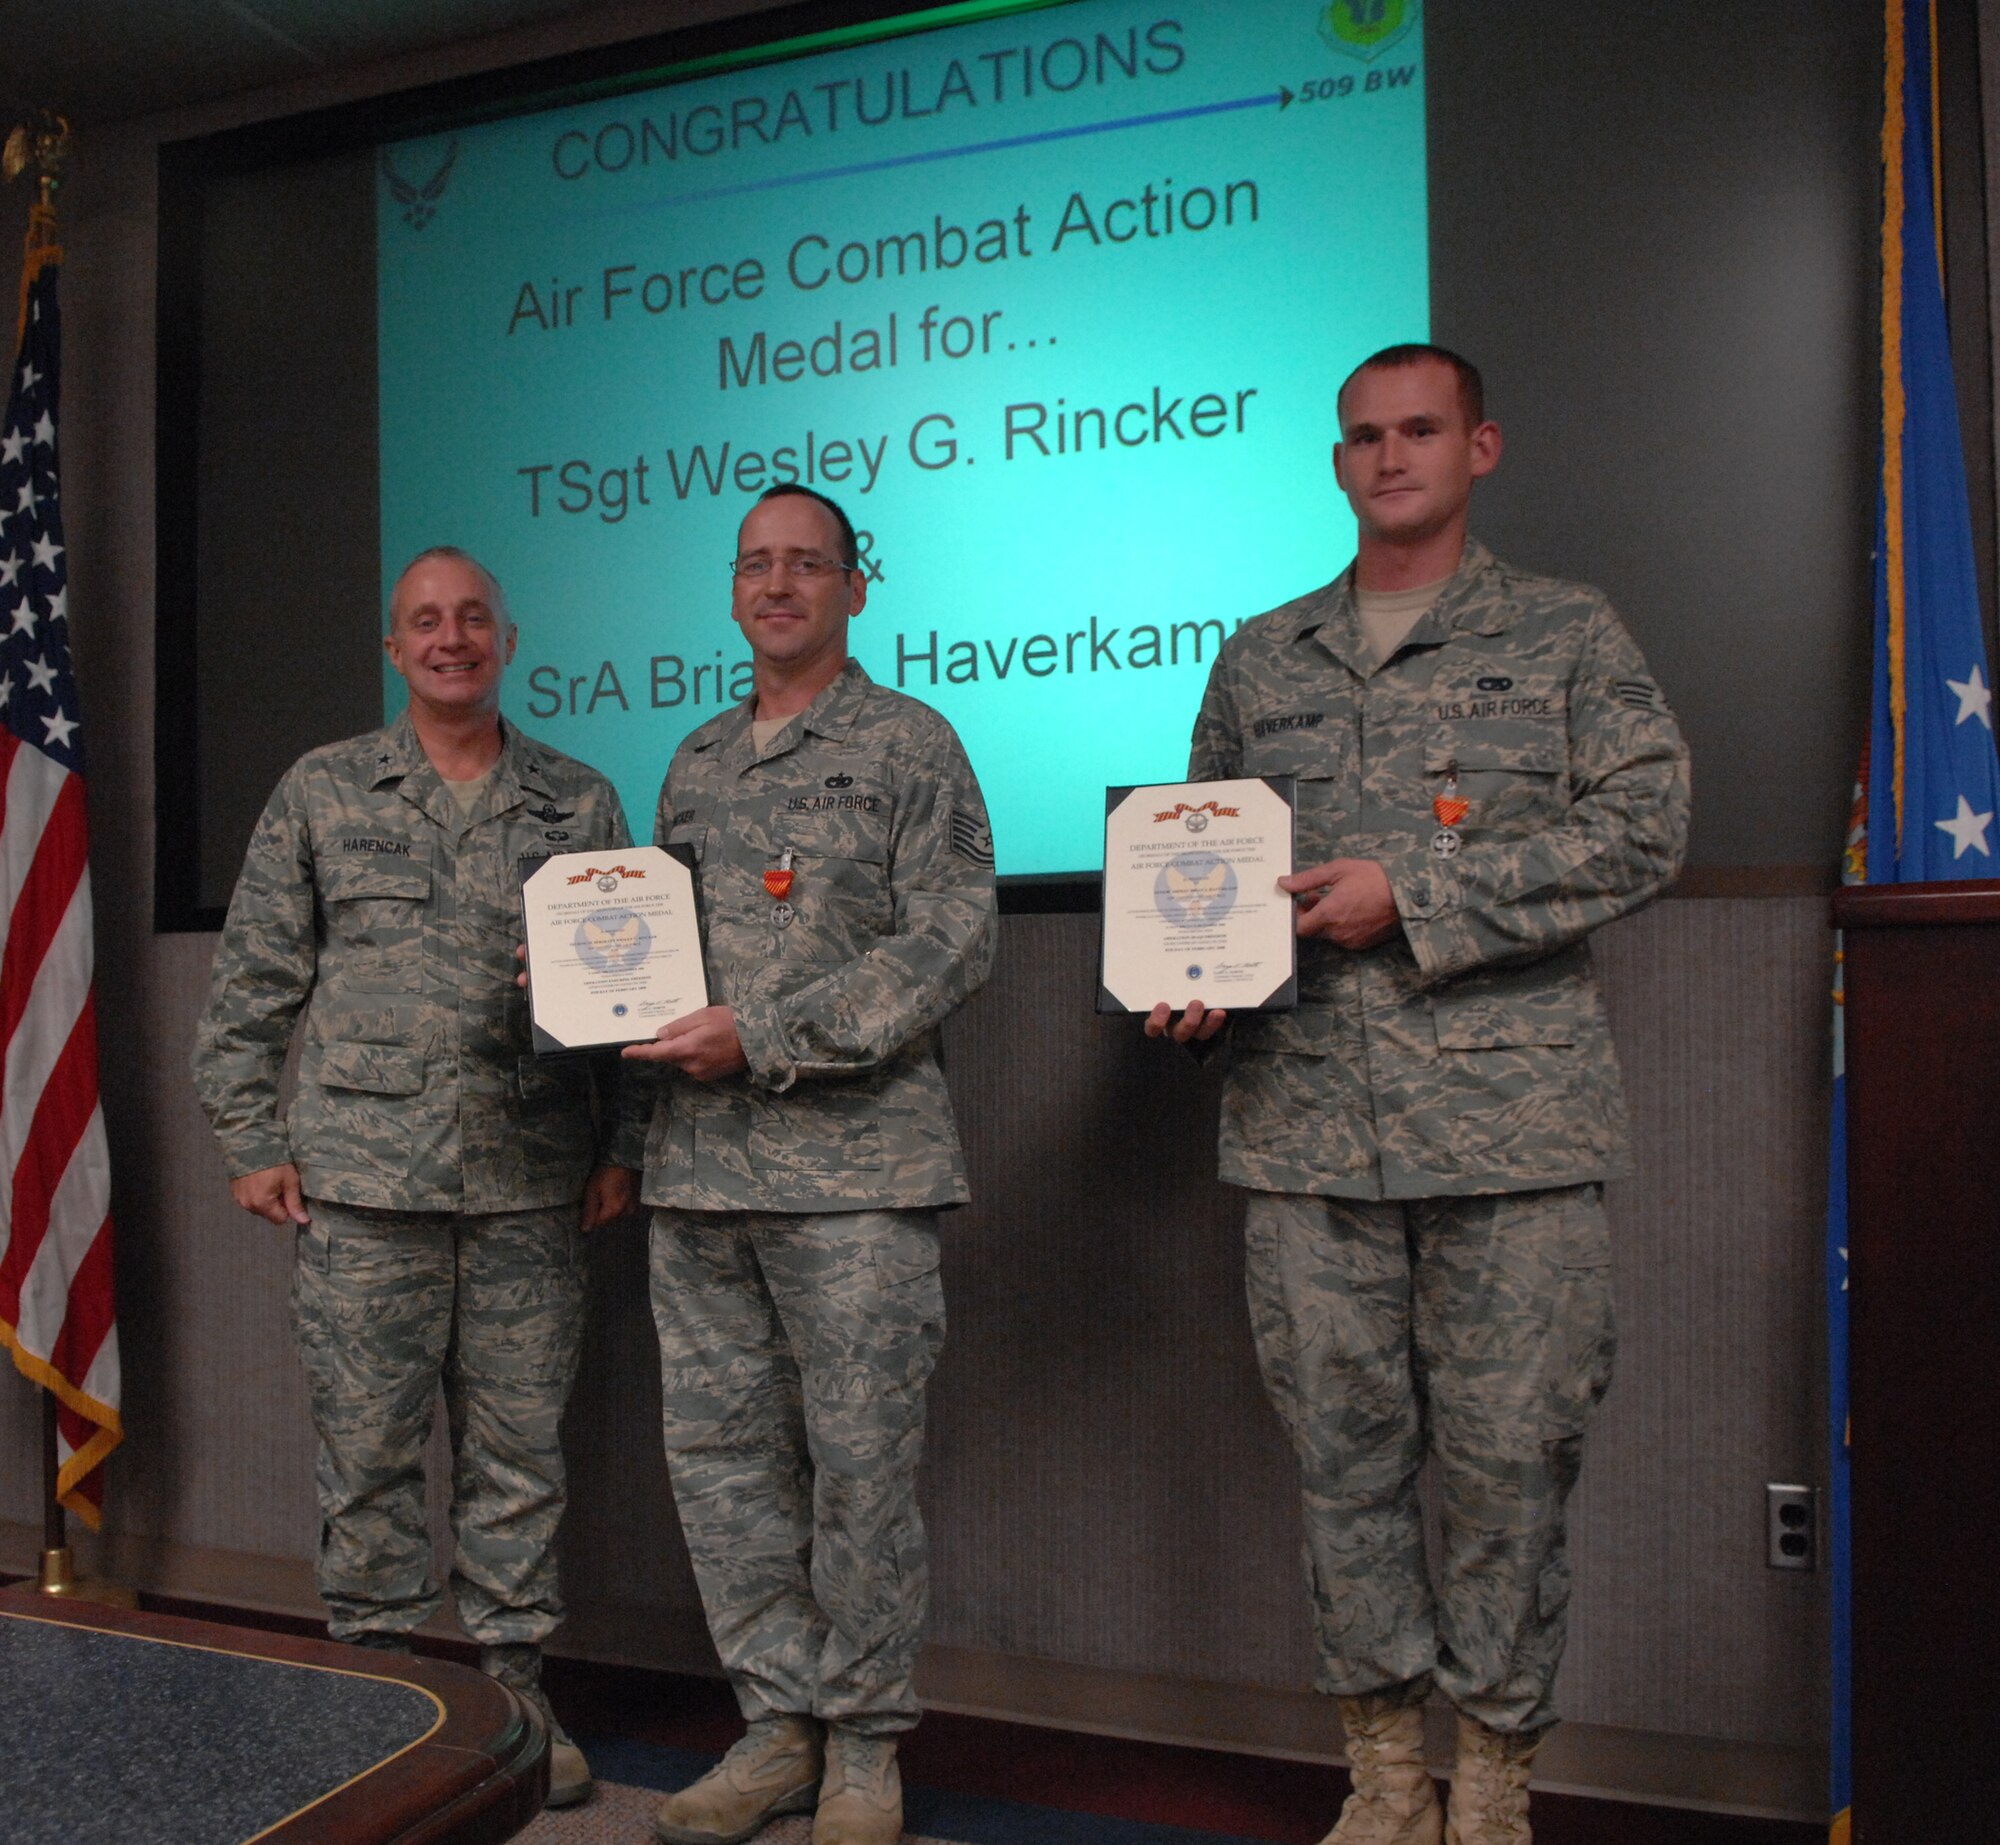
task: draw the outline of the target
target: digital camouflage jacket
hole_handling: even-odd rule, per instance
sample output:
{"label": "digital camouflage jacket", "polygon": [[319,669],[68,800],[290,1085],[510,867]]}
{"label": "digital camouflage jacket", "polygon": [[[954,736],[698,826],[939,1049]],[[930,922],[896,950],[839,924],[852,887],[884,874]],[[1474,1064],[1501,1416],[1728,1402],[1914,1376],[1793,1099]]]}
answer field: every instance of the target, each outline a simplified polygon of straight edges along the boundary
{"label": "digital camouflage jacket", "polygon": [[[1470,543],[1459,570],[1392,659],[1377,669],[1356,621],[1351,574],[1243,625],[1218,654],[1193,734],[1191,777],[1297,776],[1297,866],[1343,857],[1375,859],[1387,870],[1403,929],[1385,945],[1353,953],[1319,939],[1300,941],[1298,1009],[1233,1018],[1221,1129],[1220,1176],[1231,1182],[1273,1192],[1396,1198],[1517,1190],[1600,1180],[1628,1171],[1626,1118],[1617,1065],[1585,937],[1660,892],[1681,864],[1689,813],[1688,754],[1656,681],[1603,595],[1586,587],[1517,571]],[[1437,856],[1434,805],[1454,767],[1467,810],[1456,857]]]}
{"label": "digital camouflage jacket", "polygon": [[[577,1199],[601,1148],[588,1065],[536,1062],[513,953],[522,933],[519,884],[525,862],[560,852],[622,846],[629,841],[616,793],[600,774],[503,726],[503,750],[468,822],[421,748],[407,714],[385,730],[310,751],[284,775],[258,822],[231,902],[193,1055],[196,1086],[233,1177],[288,1161],[298,1165],[307,1197],[387,1209],[479,1212],[543,1207]],[[300,1012],[306,1016],[296,1095],[280,1119],[279,1078]],[[622,1153],[636,1166],[637,1139],[628,1124]]]}
{"label": "digital camouflage jacket", "polygon": [[952,727],[930,707],[876,684],[853,662],[759,754],[747,701],[692,732],[675,754],[660,797],[654,840],[689,847],[697,857],[711,1002],[732,1007],[749,1071],[714,1084],[664,1072],[646,1151],[646,1202],[700,1210],[832,1211],[939,1205],[967,1200],[964,1163],[938,1058],[938,1024],[986,979],[997,933],[992,843],[983,797]]}

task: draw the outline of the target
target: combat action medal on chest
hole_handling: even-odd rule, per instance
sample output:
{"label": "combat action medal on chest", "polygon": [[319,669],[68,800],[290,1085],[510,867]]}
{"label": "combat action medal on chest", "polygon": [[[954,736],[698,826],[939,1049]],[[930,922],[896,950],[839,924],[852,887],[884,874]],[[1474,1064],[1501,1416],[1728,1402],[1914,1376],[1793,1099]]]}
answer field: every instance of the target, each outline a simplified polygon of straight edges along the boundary
{"label": "combat action medal on chest", "polygon": [[773,900],[772,921],[779,928],[789,927],[796,914],[794,907],[787,901],[794,883],[793,852],[788,848],[781,852],[777,866],[765,870],[762,874],[764,886]]}
{"label": "combat action medal on chest", "polygon": [[1457,829],[1470,811],[1470,803],[1459,796],[1458,763],[1453,759],[1447,764],[1445,789],[1432,802],[1433,811],[1438,823],[1438,828],[1430,842],[1432,854],[1443,861],[1457,856],[1463,843],[1462,835]]}

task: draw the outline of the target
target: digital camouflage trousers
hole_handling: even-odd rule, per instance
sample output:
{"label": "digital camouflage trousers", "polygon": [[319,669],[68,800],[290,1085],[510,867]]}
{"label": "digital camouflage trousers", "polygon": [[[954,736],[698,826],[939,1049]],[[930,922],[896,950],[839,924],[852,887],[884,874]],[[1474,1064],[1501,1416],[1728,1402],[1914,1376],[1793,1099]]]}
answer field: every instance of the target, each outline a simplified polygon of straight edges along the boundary
{"label": "digital camouflage trousers", "polygon": [[673,1489],[712,1637],[746,1718],[797,1712],[879,1736],[910,1728],[919,1713],[911,1677],[928,1603],[928,1557],[915,1486],[924,1441],[925,1388],[946,1330],[934,1213],[924,1210],[807,1214],[660,1210],[653,1215],[650,1292],[661,1346],[664,1438]]}
{"label": "digital camouflage trousers", "polygon": [[[1436,1684],[1460,1710],[1498,1731],[1534,1732],[1555,1720],[1551,1692],[1564,1641],[1570,1586],[1564,1507],[1577,1476],[1584,1426],[1608,1384],[1615,1350],[1607,1229],[1598,1185],[1532,1192],[1391,1202],[1250,1193],[1246,1218],[1248,1304],[1264,1380],[1301,1463],[1307,1576],[1315,1624],[1319,1690],[1339,1696],[1402,1688],[1414,1701]],[[1417,1486],[1427,1453],[1435,1457],[1443,1549],[1435,1582],[1428,1567]]]}
{"label": "digital camouflage trousers", "polygon": [[311,1202],[312,1222],[298,1230],[293,1296],[294,1323],[319,1443],[317,1481],[322,1520],[317,1579],[334,1638],[406,1633],[434,1613],[441,1600],[425,1512],[423,1454],[442,1386],[452,1445],[453,1593],[460,1625],[483,1646],[541,1641],[563,1613],[552,1543],[566,1502],[559,1422],[577,1369],[586,1305],[576,1205],[494,1214],[410,1213]]}

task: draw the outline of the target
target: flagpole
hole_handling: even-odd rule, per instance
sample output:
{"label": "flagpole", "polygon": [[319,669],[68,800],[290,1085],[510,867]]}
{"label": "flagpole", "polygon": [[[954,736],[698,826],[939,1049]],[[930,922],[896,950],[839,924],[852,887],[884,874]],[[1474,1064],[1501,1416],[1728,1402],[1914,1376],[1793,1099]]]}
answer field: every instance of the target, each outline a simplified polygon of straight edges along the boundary
{"label": "flagpole", "polygon": [[[58,1393],[45,1382],[36,1383],[42,1402],[42,1442],[44,1509],[43,1543],[37,1587],[44,1594],[127,1608],[138,1606],[137,1594],[125,1585],[78,1576],[67,1538],[67,1517],[63,1500]],[[18,125],[7,137],[0,155],[0,172],[11,182],[32,164],[37,170],[39,197],[30,214],[29,253],[59,256],[55,248],[54,195],[68,162],[69,128],[62,118],[45,112],[37,125]],[[19,353],[26,331],[30,287],[35,265],[25,263],[15,350]]]}
{"label": "flagpole", "polygon": [[127,1585],[104,1579],[78,1576],[67,1540],[66,1515],[59,1496],[59,1466],[57,1440],[58,1401],[54,1393],[42,1387],[44,1536],[36,1588],[45,1595],[131,1609],[139,1607],[138,1594]]}

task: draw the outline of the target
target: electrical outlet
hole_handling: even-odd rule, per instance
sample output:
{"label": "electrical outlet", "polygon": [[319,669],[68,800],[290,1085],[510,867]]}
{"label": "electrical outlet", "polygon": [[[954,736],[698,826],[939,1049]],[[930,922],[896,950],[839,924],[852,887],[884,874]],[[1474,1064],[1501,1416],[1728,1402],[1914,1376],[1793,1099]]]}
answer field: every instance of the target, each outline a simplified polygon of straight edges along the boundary
{"label": "electrical outlet", "polygon": [[1774,1569],[1810,1571],[1817,1567],[1816,1490],[1809,1485],[1767,1484],[1767,1565]]}

